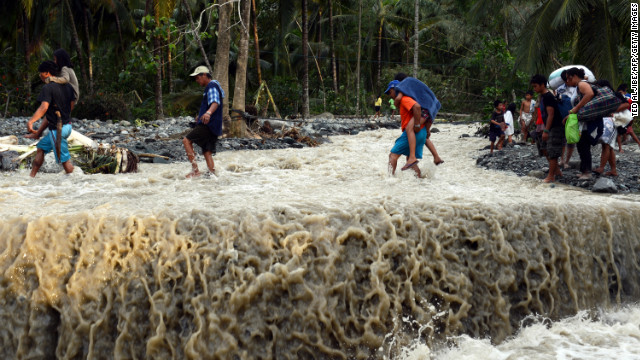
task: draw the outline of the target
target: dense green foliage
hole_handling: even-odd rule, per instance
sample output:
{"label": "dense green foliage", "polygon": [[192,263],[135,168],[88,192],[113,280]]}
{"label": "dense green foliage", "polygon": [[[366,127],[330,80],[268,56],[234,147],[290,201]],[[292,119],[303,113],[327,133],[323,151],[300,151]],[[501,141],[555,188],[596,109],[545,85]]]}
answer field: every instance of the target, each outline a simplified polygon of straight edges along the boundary
{"label": "dense green foliage", "polygon": [[[619,83],[629,78],[629,6],[626,0],[591,1],[587,0],[504,1],[494,0],[332,0],[333,18],[329,20],[329,0],[309,2],[309,89],[311,113],[331,112],[341,114],[356,114],[356,96],[360,97],[360,113],[373,114],[373,102],[398,71],[413,74],[414,4],[419,1],[419,63],[417,76],[431,87],[443,103],[442,112],[486,113],[495,98],[518,101],[527,89],[530,76],[537,72],[545,74],[562,65],[581,63],[590,67],[599,76]],[[156,74],[161,73],[164,115],[195,115],[200,97],[200,89],[188,76],[191,70],[204,62],[189,21],[189,11],[193,16],[198,37],[211,65],[216,59],[218,4],[207,1],[76,0],[40,1],[1,1],[0,12],[5,15],[0,27],[0,115],[29,115],[35,110],[35,97],[41,85],[36,69],[41,60],[51,59],[54,49],[63,48],[70,52],[81,87],[81,99],[73,116],[81,118],[153,120],[155,113],[154,85]],[[298,114],[302,107],[302,35],[300,2],[288,0],[256,0],[261,72],[283,117]],[[238,16],[240,0],[234,0],[229,73],[229,92],[233,92],[240,33],[245,27],[253,35],[251,23],[242,25]],[[250,36],[249,57],[246,91],[247,103],[254,103],[259,86],[253,36]],[[356,94],[358,39],[358,6],[362,3],[360,94]],[[337,88],[333,85],[331,23],[333,25]],[[257,108],[268,105],[263,100]]]}

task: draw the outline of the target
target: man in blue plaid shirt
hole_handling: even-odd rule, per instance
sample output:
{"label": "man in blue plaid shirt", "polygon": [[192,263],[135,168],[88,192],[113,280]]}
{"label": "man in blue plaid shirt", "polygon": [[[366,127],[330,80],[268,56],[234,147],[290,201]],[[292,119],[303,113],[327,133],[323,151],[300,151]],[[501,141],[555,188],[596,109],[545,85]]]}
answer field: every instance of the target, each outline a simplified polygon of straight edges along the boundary
{"label": "man in blue plaid shirt", "polygon": [[196,119],[196,127],[182,140],[188,157],[192,165],[192,172],[187,175],[188,178],[201,176],[201,174],[198,168],[193,147],[194,142],[201,148],[210,174],[215,174],[215,168],[213,158],[216,152],[216,148],[218,137],[222,135],[222,101],[225,95],[218,81],[212,79],[209,69],[204,66],[198,66],[190,76],[195,77],[195,81],[201,86],[205,87],[199,113]]}

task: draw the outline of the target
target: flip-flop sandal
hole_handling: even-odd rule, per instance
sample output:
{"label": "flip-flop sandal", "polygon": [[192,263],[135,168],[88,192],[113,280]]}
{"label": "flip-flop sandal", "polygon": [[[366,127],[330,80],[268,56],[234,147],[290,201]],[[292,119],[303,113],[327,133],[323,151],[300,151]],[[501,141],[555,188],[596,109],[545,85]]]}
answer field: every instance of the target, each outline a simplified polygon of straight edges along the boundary
{"label": "flip-flop sandal", "polygon": [[407,170],[413,166],[417,164],[418,164],[419,161],[417,159],[415,162],[408,164],[410,163],[405,164],[402,168],[401,170],[403,171]]}

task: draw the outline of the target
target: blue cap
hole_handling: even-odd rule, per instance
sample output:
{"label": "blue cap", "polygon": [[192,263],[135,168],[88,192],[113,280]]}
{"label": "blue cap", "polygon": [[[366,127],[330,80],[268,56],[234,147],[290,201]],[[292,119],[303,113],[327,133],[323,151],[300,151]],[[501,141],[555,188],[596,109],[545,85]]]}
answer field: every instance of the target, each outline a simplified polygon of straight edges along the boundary
{"label": "blue cap", "polygon": [[392,80],[388,85],[388,86],[384,93],[387,94],[388,94],[391,89],[396,87],[400,82],[401,81],[396,80]]}

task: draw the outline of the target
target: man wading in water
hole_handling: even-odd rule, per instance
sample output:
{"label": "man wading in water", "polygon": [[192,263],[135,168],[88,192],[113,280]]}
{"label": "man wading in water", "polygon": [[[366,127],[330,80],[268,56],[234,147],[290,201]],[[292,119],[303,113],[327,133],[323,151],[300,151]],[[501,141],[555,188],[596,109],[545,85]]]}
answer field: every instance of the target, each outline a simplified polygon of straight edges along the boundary
{"label": "man wading in water", "polygon": [[210,174],[215,174],[213,156],[216,152],[216,148],[218,137],[222,135],[222,100],[225,95],[217,80],[212,80],[208,67],[202,66],[198,66],[190,76],[195,77],[195,81],[201,86],[205,88],[200,108],[199,113],[196,119],[196,127],[182,139],[188,158],[192,165],[192,172],[187,175],[188,178],[201,176],[201,174],[198,168],[193,147],[193,142],[201,147]]}
{"label": "man wading in water", "polygon": [[[67,139],[71,133],[72,129],[70,122],[70,113],[73,107],[75,100],[74,89],[68,84],[60,84],[47,81],[49,77],[59,75],[58,65],[51,61],[45,61],[38,66],[38,70],[41,80],[46,83],[40,93],[37,100],[40,101],[40,105],[27,124],[27,129],[31,133],[25,137],[32,139],[39,139],[45,128],[49,128],[49,133],[41,140],[37,143],[37,152],[32,164],[31,177],[35,177],[39,169],[43,164],[45,154],[55,148],[55,152],[56,160],[61,163],[64,169],[67,174],[72,173],[74,168],[70,160]],[[37,132],[33,128],[33,124],[46,115]],[[58,122],[61,121],[61,127],[58,132]],[[59,136],[58,146],[56,142]]]}

